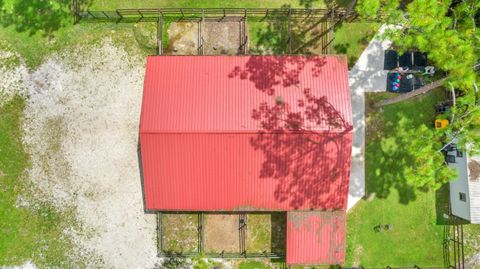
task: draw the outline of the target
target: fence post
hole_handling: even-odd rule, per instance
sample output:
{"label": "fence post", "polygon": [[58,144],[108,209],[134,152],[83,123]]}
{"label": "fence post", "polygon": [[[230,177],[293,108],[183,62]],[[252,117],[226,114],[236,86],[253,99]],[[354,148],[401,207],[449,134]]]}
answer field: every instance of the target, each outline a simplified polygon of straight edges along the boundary
{"label": "fence post", "polygon": [[123,18],[122,14],[118,11],[118,9],[115,11],[118,17],[117,22],[116,20],[117,23],[121,21]]}
{"label": "fence post", "polygon": [[336,9],[332,8],[330,16],[330,22],[331,26],[330,29],[330,33],[329,38],[330,36],[330,42],[329,40],[330,45],[328,49],[328,52],[331,53],[333,52],[334,46],[334,31],[335,21],[334,23],[335,10]]}
{"label": "fence post", "polygon": [[157,27],[157,41],[158,51],[158,55],[162,55],[163,53],[163,16],[161,16],[158,18]]}
{"label": "fence post", "polygon": [[266,11],[265,16],[259,21],[262,21],[266,19],[269,14],[269,9],[266,9]]}
{"label": "fence post", "polygon": [[292,48],[291,43],[292,39],[291,36],[291,10],[289,7],[287,16],[288,20],[287,30],[288,32],[288,51],[290,55],[292,52]]}
{"label": "fence post", "polygon": [[162,214],[160,211],[157,215],[157,255],[160,256],[163,254],[163,235],[162,218]]}

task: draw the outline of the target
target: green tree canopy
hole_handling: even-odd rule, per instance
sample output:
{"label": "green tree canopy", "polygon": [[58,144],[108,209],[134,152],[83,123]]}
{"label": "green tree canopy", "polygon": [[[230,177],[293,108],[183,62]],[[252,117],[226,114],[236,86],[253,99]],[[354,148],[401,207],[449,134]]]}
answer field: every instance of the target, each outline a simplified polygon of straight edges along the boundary
{"label": "green tree canopy", "polygon": [[480,62],[480,35],[477,29],[480,24],[480,0],[409,0],[405,1],[397,0],[359,0],[356,9],[361,17],[378,19],[387,24],[400,25],[387,31],[384,37],[389,37],[400,50],[417,49],[427,54],[430,62],[439,70],[447,75],[445,87],[451,90],[454,97],[454,104],[449,115],[450,124],[446,130],[435,130],[424,125],[396,134],[395,140],[383,141],[382,148],[387,152],[396,143],[402,143],[402,150],[415,153],[413,160],[402,172],[407,182],[418,187],[427,186],[437,188],[442,184],[455,177],[455,172],[450,170],[445,164],[441,152],[445,144],[450,144],[457,140],[459,147],[473,153],[479,153],[480,137],[480,109],[478,105],[478,93],[479,75],[473,67]]}

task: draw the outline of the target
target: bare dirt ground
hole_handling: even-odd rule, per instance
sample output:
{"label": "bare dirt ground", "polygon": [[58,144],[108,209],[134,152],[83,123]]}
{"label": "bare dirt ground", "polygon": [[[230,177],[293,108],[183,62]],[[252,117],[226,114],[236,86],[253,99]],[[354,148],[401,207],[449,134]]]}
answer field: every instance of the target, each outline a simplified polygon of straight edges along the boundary
{"label": "bare dirt ground", "polygon": [[[204,42],[203,53],[205,55],[234,55],[238,54],[240,45],[240,29],[241,25],[237,18],[233,18],[233,19],[220,22],[217,21],[207,20],[203,23],[202,33]],[[167,30],[168,36],[168,45],[165,51],[165,54],[170,55],[197,55],[199,46],[199,22],[195,21],[181,21],[177,22],[172,22]]]}
{"label": "bare dirt ground", "polygon": [[239,214],[205,214],[205,229],[204,233],[205,247],[206,252],[212,252],[219,253],[223,251],[227,253],[240,253],[239,232]]}
{"label": "bare dirt ground", "polygon": [[[152,268],[156,262],[156,215],[144,213],[141,184],[137,156],[138,130],[144,72],[144,57],[132,55],[105,39],[101,44],[79,48],[76,54],[58,54],[53,56],[36,70],[30,73],[21,65],[12,70],[12,74],[0,72],[2,82],[16,87],[7,87],[27,97],[26,102],[24,126],[25,133],[24,142],[31,157],[31,167],[28,172],[36,199],[49,201],[61,210],[70,209],[74,212],[71,216],[80,228],[73,228],[65,231],[66,236],[72,237],[76,247],[72,255],[91,259],[90,267],[137,268]],[[18,206],[29,206],[28,201],[21,200]]]}
{"label": "bare dirt ground", "polygon": [[165,51],[165,54],[170,55],[197,55],[198,53],[199,41],[198,43],[199,38],[198,35],[199,27],[198,23],[193,21],[186,22],[180,21],[182,22],[172,22],[167,30],[168,36],[168,45]]}
{"label": "bare dirt ground", "polygon": [[204,55],[234,55],[238,54],[240,45],[240,29],[241,25],[239,21],[224,21],[220,22],[214,21],[206,21],[204,24],[203,39],[204,37]]}

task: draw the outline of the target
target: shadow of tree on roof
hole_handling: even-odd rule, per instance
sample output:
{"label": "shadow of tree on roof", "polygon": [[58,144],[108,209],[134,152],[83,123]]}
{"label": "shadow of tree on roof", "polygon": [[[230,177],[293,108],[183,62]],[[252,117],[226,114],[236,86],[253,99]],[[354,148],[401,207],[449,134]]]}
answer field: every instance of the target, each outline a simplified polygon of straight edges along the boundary
{"label": "shadow of tree on roof", "polygon": [[[264,102],[252,111],[252,118],[259,123],[260,129],[257,134],[250,142],[254,149],[263,153],[264,159],[259,177],[263,178],[274,179],[277,183],[274,195],[277,202],[286,203],[293,208],[322,209],[340,209],[346,206],[350,165],[352,125],[343,116],[329,101],[326,96],[315,96],[311,89],[302,82],[301,73],[309,67],[313,77],[318,77],[326,63],[326,58],[318,56],[312,57],[254,57],[249,60],[244,68],[236,67],[229,77],[238,76],[255,84],[256,89],[274,98],[274,102],[268,103]],[[295,96],[299,99],[294,101],[287,100],[274,90],[278,87],[288,88],[292,91],[296,91]]]}

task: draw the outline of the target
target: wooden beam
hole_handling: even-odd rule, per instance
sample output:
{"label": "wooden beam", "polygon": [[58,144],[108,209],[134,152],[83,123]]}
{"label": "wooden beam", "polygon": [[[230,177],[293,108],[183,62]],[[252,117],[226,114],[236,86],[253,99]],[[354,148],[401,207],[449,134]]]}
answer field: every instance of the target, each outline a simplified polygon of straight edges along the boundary
{"label": "wooden beam", "polygon": [[374,104],[374,107],[377,108],[387,105],[397,103],[411,98],[428,92],[443,85],[447,79],[446,77],[441,79],[440,79],[424,86],[416,90],[403,94],[398,95],[398,96],[380,101]]}

